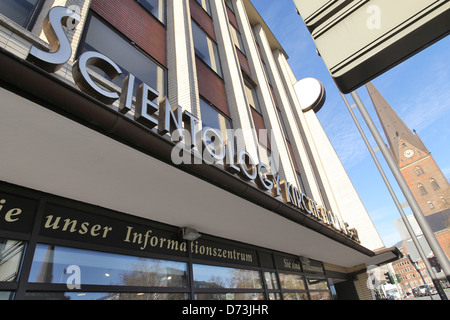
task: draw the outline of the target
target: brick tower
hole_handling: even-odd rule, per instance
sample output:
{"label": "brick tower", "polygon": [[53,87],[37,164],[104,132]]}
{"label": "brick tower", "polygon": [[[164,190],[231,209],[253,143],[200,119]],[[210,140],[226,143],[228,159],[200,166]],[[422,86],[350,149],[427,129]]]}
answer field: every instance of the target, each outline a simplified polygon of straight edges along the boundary
{"label": "brick tower", "polygon": [[416,133],[411,131],[375,87],[372,83],[368,83],[366,87],[374,106],[389,144],[390,149],[393,155],[396,160],[401,172],[441,246],[447,257],[450,257],[450,185],[429,151]]}

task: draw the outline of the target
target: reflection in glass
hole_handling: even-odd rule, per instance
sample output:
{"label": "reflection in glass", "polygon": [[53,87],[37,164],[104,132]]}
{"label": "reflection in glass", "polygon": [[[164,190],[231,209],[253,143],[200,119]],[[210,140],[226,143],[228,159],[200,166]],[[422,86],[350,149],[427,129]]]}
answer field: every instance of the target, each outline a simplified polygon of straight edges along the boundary
{"label": "reflection in glass", "polygon": [[259,271],[214,266],[202,265],[193,265],[194,285],[195,288],[224,288],[247,289],[258,289],[262,288],[262,283]]}
{"label": "reflection in glass", "polygon": [[183,293],[108,293],[86,292],[63,292],[59,293],[55,292],[27,292],[25,298],[27,300],[187,300],[189,296]]}
{"label": "reflection in glass", "polygon": [[331,296],[329,292],[325,292],[325,291],[323,292],[310,292],[311,300],[331,300]]}
{"label": "reflection in glass", "polygon": [[[138,49],[132,45],[122,37],[96,17],[92,16],[90,20],[85,42],[83,48],[83,52],[90,51],[94,51],[102,53],[119,65],[123,73],[118,77],[112,81],[119,90],[122,86],[122,82],[130,72],[135,76],[134,95],[140,85],[144,82],[154,89],[159,92],[159,97],[154,100],[155,104],[166,95],[165,82],[165,70]],[[97,68],[90,66],[88,67],[100,75],[108,78],[104,72]]]}
{"label": "reflection in glass", "polygon": [[309,290],[328,290],[328,286],[327,281],[326,279],[321,279],[307,278],[307,281]]}
{"label": "reflection in glass", "polygon": [[22,241],[8,240],[0,238],[0,282],[10,282],[17,281],[19,274],[19,269],[24,249],[24,244]]}
{"label": "reflection in glass", "polygon": [[211,0],[196,0],[206,12],[210,15],[211,15],[211,10],[210,3],[209,1]]}
{"label": "reflection in glass", "polygon": [[306,290],[305,283],[303,276],[295,274],[288,274],[280,273],[279,276],[280,277],[281,287],[284,289]]}
{"label": "reflection in glass", "polygon": [[3,291],[5,292],[0,292],[0,301],[11,300],[13,300],[14,294],[13,292]]}
{"label": "reflection in glass", "polygon": [[79,273],[81,285],[85,284],[108,285],[143,286],[164,287],[187,287],[187,268],[186,263],[114,254],[46,245],[39,244],[36,248],[35,254],[29,278],[29,282],[48,283],[58,283],[62,284],[71,283],[76,271],[72,271],[71,265],[79,267]]}
{"label": "reflection in glass", "polygon": [[195,296],[196,300],[264,300],[264,295],[261,293],[207,293],[197,294]]}
{"label": "reflection in glass", "polygon": [[38,0],[2,0],[0,3],[0,13],[4,15],[15,22],[23,27],[26,27],[33,13],[38,2]]}
{"label": "reflection in glass", "polygon": [[165,22],[165,0],[138,0],[139,3],[144,7],[154,16],[160,21],[164,24]]}
{"label": "reflection in glass", "polygon": [[268,289],[279,289],[278,285],[278,281],[276,277],[276,273],[274,272],[264,272],[264,276],[266,285]]}
{"label": "reflection in glass", "polygon": [[222,78],[222,72],[220,64],[218,48],[216,43],[208,37],[206,33],[193,21],[192,25],[194,44],[195,54],[201,59],[213,70]]}
{"label": "reflection in glass", "polygon": [[308,300],[308,296],[307,293],[284,293],[283,296],[284,300]]}
{"label": "reflection in glass", "polygon": [[280,293],[269,293],[268,296],[269,300],[281,300],[281,296]]}

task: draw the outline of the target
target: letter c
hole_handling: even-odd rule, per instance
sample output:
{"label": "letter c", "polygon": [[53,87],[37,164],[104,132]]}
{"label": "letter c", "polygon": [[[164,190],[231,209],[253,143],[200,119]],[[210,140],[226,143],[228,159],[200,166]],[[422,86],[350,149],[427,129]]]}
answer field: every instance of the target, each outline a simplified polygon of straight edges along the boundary
{"label": "letter c", "polygon": [[47,71],[52,73],[58,71],[70,58],[72,54],[72,50],[71,45],[66,35],[62,26],[68,27],[69,18],[73,18],[77,24],[81,19],[80,15],[73,11],[63,7],[54,7],[49,12],[44,21],[43,30],[48,40],[53,52],[49,52],[43,51],[33,46],[30,51],[27,57],[27,60]]}
{"label": "letter c", "polygon": [[83,53],[75,63],[72,70],[72,74],[75,82],[80,89],[81,90],[106,104],[111,104],[119,98],[118,93],[104,90],[93,81],[87,70],[87,65],[92,65],[99,68],[107,74],[112,81],[117,77],[122,74],[122,72],[118,65],[109,58],[102,54],[97,52],[90,51]]}

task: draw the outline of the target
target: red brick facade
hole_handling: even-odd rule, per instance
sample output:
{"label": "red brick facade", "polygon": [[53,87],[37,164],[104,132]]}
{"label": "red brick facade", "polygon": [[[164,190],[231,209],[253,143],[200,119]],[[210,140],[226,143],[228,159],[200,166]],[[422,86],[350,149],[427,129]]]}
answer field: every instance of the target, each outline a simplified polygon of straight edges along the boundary
{"label": "red brick facade", "polygon": [[92,9],[110,23],[132,41],[145,51],[163,66],[167,67],[166,36],[166,31],[163,25],[134,0],[93,0],[91,6]]}

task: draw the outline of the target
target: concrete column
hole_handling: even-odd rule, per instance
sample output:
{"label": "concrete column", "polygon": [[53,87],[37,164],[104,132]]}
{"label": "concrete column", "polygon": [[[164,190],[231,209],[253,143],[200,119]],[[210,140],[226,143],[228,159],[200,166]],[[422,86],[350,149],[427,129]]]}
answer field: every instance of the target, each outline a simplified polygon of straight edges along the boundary
{"label": "concrete column", "polygon": [[195,64],[195,54],[193,41],[190,9],[189,0],[180,0],[182,1],[169,0],[167,3],[167,47],[168,69],[168,89],[170,102],[172,107],[179,106],[188,111],[197,117],[200,117],[200,109],[199,94],[197,80],[197,74]]}
{"label": "concrete column", "polygon": [[[292,183],[297,181],[295,172],[284,137],[280,121],[279,123],[276,107],[272,97],[263,66],[261,62],[256,44],[254,40],[254,33],[247,16],[242,0],[237,0],[234,2],[238,24],[242,35],[245,41],[247,57],[252,75],[257,83],[256,90],[265,122],[266,127],[269,131],[268,133],[272,150],[272,156],[279,158],[278,171],[283,178]],[[258,25],[255,28],[258,35],[268,44],[262,27]],[[277,164],[277,158],[275,158],[274,164]],[[263,52],[265,50],[261,48]]]}
{"label": "concrete column", "polygon": [[[245,144],[245,148],[256,162],[259,159],[258,154],[258,144],[256,135],[253,129],[252,120],[244,89],[244,84],[239,63],[229,28],[229,22],[224,1],[222,0],[211,0],[211,5],[214,27],[218,45],[219,52],[225,84],[225,88],[227,96],[228,105],[232,119],[234,128],[241,128],[246,134],[243,135],[243,140]],[[243,148],[238,145],[239,150]]]}

